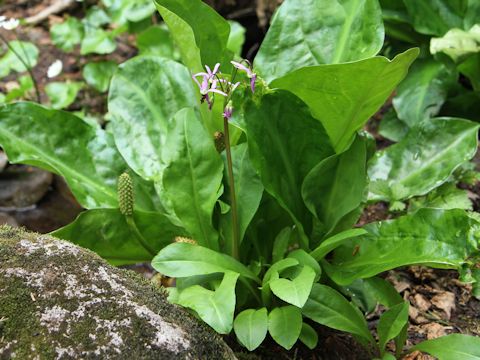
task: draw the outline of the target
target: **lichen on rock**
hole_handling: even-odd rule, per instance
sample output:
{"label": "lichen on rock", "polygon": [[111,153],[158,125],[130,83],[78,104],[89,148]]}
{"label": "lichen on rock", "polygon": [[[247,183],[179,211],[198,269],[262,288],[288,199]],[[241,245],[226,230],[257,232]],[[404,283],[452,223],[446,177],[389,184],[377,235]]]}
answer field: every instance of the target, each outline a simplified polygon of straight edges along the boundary
{"label": "lichen on rock", "polygon": [[92,252],[61,240],[4,226],[0,228],[0,359],[79,359],[236,359],[232,352],[220,337],[181,308],[168,303],[162,291],[134,273],[112,267]]}

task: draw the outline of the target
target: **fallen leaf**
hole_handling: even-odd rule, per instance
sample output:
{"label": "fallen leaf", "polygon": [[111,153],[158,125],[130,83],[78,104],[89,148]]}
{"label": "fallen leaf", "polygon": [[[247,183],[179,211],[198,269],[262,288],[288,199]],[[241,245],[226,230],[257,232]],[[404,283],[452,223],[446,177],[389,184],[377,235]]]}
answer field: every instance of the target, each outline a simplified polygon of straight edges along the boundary
{"label": "fallen leaf", "polygon": [[430,301],[425,298],[422,294],[417,294],[419,293],[415,294],[413,298],[415,307],[420,311],[425,312],[430,309],[431,305]]}
{"label": "fallen leaf", "polygon": [[429,340],[444,336],[446,335],[446,328],[438,323],[433,322],[423,325],[422,326],[423,331],[424,330],[428,340]]}
{"label": "fallen leaf", "polygon": [[450,319],[452,310],[455,310],[455,294],[451,292],[446,291],[436,295],[431,299],[431,303],[436,307],[439,309],[444,311],[446,315],[446,320]]}

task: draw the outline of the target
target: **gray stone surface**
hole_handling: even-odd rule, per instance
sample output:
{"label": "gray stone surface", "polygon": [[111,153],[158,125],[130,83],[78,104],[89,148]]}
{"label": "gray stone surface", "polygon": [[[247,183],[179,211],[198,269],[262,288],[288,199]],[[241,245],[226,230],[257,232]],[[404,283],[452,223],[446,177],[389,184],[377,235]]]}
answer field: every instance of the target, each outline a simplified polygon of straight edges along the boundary
{"label": "gray stone surface", "polygon": [[2,226],[0,230],[0,359],[185,359],[235,359],[234,355],[221,338],[182,309],[168,303],[160,288],[155,287],[134,273],[112,267],[93,253],[69,243],[46,236]]}

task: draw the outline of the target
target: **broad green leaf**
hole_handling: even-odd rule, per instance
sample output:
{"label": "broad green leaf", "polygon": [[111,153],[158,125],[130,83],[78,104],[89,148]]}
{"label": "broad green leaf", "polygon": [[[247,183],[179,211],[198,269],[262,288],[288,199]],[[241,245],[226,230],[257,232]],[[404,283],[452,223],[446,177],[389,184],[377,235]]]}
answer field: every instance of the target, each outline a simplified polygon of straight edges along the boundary
{"label": "broad green leaf", "polygon": [[[86,27],[96,28],[109,24],[112,20],[108,14],[107,15],[106,11],[98,6],[91,6],[87,11],[84,19],[82,20]],[[113,9],[108,9],[111,10]]]}
{"label": "broad green leaf", "polygon": [[[337,153],[345,151],[349,146],[356,131],[362,128],[367,121],[384,103],[398,84],[406,75],[410,65],[419,53],[418,49],[411,49],[390,60],[384,57],[376,57],[344,64],[324,65],[312,66],[299,69],[283,77],[272,82],[271,86],[288,90],[292,92],[305,102],[310,108],[313,116],[323,124]],[[356,86],[351,86],[353,81]]]}
{"label": "broad green leaf", "polygon": [[230,32],[227,45],[227,48],[231,51],[237,56],[241,56],[242,50],[245,40],[245,35],[246,29],[239,23],[235,21],[229,21],[230,27]]}
{"label": "broad green leaf", "polygon": [[147,29],[139,34],[136,39],[136,43],[140,53],[140,55],[147,55],[160,57],[164,57],[172,59],[174,58],[174,50],[173,43],[171,38],[170,33],[166,27],[161,25],[157,25],[155,26],[151,26]]}
{"label": "broad green leaf", "polygon": [[[55,236],[72,242],[93,251],[116,266],[146,262],[151,261],[152,256],[140,243],[137,237],[136,230],[127,223],[125,216],[116,209],[96,209],[82,212],[74,222],[52,233]],[[164,214],[151,212],[135,211],[133,217],[138,230],[152,249],[159,251],[166,246],[172,243],[175,237],[184,235],[184,230],[173,225]]]}
{"label": "broad green leaf", "polygon": [[[477,96],[480,91],[480,52],[469,57],[464,61],[457,67],[458,71],[468,77]],[[469,117],[469,119],[476,119],[473,117]]]}
{"label": "broad green leaf", "polygon": [[[337,249],[331,266],[324,262],[324,269],[335,282],[341,285],[349,285],[354,279],[371,277],[382,272],[401,266],[416,264],[427,264],[432,267],[445,268],[458,268],[463,264],[468,262],[470,257],[477,253],[480,236],[480,224],[469,216],[465,211],[457,209],[451,210],[425,209],[420,210],[413,214],[406,215],[396,219],[368,224],[364,228],[369,233],[357,238]],[[354,252],[355,247],[359,250]]]}
{"label": "broad green leaf", "polygon": [[405,137],[408,132],[409,128],[403,121],[400,121],[394,108],[390,108],[383,116],[380,123],[378,131],[380,135],[394,142],[399,142]]}
{"label": "broad green leaf", "polygon": [[209,249],[204,247],[187,243],[174,243],[162,249],[152,261],[152,266],[160,273],[173,277],[186,277],[198,275],[205,275],[215,273],[223,273],[229,271],[239,273],[240,275],[258,282],[259,280],[248,268],[236,260],[229,256]]}
{"label": "broad green leaf", "polygon": [[90,25],[85,28],[85,33],[81,43],[81,49],[80,51],[81,55],[85,55],[93,53],[98,54],[109,54],[116,50],[117,45],[115,39],[115,32],[108,32],[100,28],[91,27]]}
{"label": "broad green leaf", "polygon": [[358,207],[362,201],[367,183],[366,162],[367,162],[366,141],[361,137],[357,137],[353,144],[343,153],[332,156],[322,161],[311,170],[306,177],[302,185],[302,197],[307,207],[314,216],[320,220],[324,233],[329,233],[343,217]]}
{"label": "broad green leaf", "polygon": [[[259,173],[265,188],[292,217],[301,233],[304,226],[308,211],[304,205],[300,190],[305,177],[314,166],[324,159],[333,154],[333,150],[330,145],[323,126],[311,116],[309,110],[302,101],[295,96],[285,91],[279,91],[262,97],[259,104],[250,101],[246,106],[245,117],[250,154],[252,162]],[[307,241],[304,234],[303,241],[305,247]]]}
{"label": "broad green leaf", "polygon": [[18,87],[16,87],[12,89],[10,89],[4,100],[6,102],[10,102],[16,99],[23,98],[25,98],[30,92],[34,87],[33,81],[30,75],[28,74],[29,75],[24,75],[19,77],[18,80]]}
{"label": "broad green leaf", "polygon": [[363,282],[366,290],[381,304],[389,308],[401,303],[403,300],[399,293],[396,290],[388,281],[382,278],[378,277],[371,277],[373,278],[363,279]]}
{"label": "broad green leaf", "polygon": [[318,343],[318,335],[316,331],[311,326],[304,322],[302,325],[301,333],[299,337],[300,341],[303,343],[311,350],[315,349]]}
{"label": "broad green leaf", "polygon": [[366,321],[359,311],[351,304],[338,292],[330,287],[325,285],[315,284],[308,300],[302,310],[303,315],[323,325],[339,330],[348,332],[361,337],[368,342],[374,342],[368,328]]}
{"label": "broad green leaf", "polygon": [[173,120],[172,127],[168,133],[168,142],[165,146],[169,153],[166,157],[166,165],[162,179],[162,187],[165,196],[170,202],[173,210],[185,228],[199,244],[215,250],[219,250],[218,234],[212,224],[212,216],[215,205],[221,192],[221,186],[223,174],[223,163],[220,156],[216,150],[213,141],[198,118],[194,110],[189,107],[178,112]]}
{"label": "broad green leaf", "polygon": [[455,183],[451,182],[448,182],[430,192],[425,196],[411,199],[409,203],[408,211],[412,212],[424,207],[442,209],[456,209],[473,210],[473,205],[468,195],[467,190],[457,188]]}
{"label": "broad green leaf", "polygon": [[73,104],[79,92],[84,86],[84,82],[74,82],[68,81],[66,82],[54,82],[50,83],[45,86],[45,91],[49,98],[50,99],[51,107],[55,109],[61,109],[68,108],[72,104]]}
{"label": "broad green leaf", "polygon": [[405,325],[408,321],[409,302],[403,302],[398,304],[391,307],[391,308],[381,315],[377,326],[377,330],[379,338],[379,347],[382,354],[385,350],[385,347],[388,341],[394,338],[399,335]]}
{"label": "broad green leaf", "polygon": [[276,237],[273,245],[272,256],[272,263],[275,263],[283,259],[288,249],[288,248],[292,234],[292,227],[287,227],[282,229]]}
{"label": "broad green leaf", "polygon": [[425,194],[444,183],[456,168],[473,157],[477,150],[477,135],[479,124],[465,120],[453,118],[436,118],[424,122],[412,129],[401,142],[376,153],[370,162],[368,171],[370,179],[369,200],[375,201],[382,200],[401,200],[416,196]]}
{"label": "broad green leaf", "polygon": [[87,84],[91,86],[100,92],[106,92],[109,87],[110,81],[114,73],[117,68],[117,64],[112,61],[102,61],[100,62],[93,62],[87,63],[83,69],[82,74]]}
{"label": "broad green leaf", "polygon": [[[169,27],[173,38],[179,46],[185,64],[194,72],[202,71],[204,64],[213,67],[217,62],[223,65],[223,72],[227,70],[226,66],[232,57],[232,53],[227,48],[230,30],[230,24],[210,7],[200,0],[155,0],[156,5],[165,22]],[[199,65],[195,47],[200,53],[200,63]],[[186,44],[183,40],[187,40]]]}
{"label": "broad green leaf", "polygon": [[[449,30],[453,28],[464,28],[464,21],[467,20],[467,14],[478,18],[480,11],[473,6],[469,8],[474,3],[478,0],[424,0],[420,1],[416,0],[403,0],[410,16],[415,30],[420,33],[430,35],[443,36]],[[472,9],[476,13],[472,15]]]}
{"label": "broad green leaf", "polygon": [[278,278],[270,281],[270,289],[277,297],[286,302],[300,308],[304,305],[308,298],[313,285],[316,274],[312,268],[308,266],[303,266],[303,267],[298,275],[292,279]]}
{"label": "broad green leaf", "polygon": [[413,347],[410,351],[420,351],[425,352],[436,357],[440,360],[480,360],[480,338],[478,337],[459,334],[452,334],[446,336],[422,342]]}
{"label": "broad green leaf", "polygon": [[456,63],[466,58],[468,56],[480,52],[480,24],[477,24],[467,31],[459,29],[450,29],[442,38],[432,38],[430,44],[430,52],[432,55],[438,53],[444,53],[454,60]]}
{"label": "broad green leaf", "polygon": [[285,75],[295,70],[306,66],[347,62],[368,58],[377,54],[383,45],[384,33],[381,10],[377,0],[286,0],[277,11],[267,34],[255,59],[255,66],[260,75],[268,82]]}
{"label": "broad green leaf", "polygon": [[279,344],[287,350],[291,349],[296,342],[300,335],[302,327],[302,317],[301,310],[294,306],[285,306],[283,307],[276,307],[269,313],[268,320],[268,330],[273,339]]}
{"label": "broad green leaf", "polygon": [[320,278],[321,272],[321,268],[317,260],[304,250],[302,249],[298,249],[293,251],[288,254],[288,258],[292,258],[298,260],[299,264],[303,266],[307,266],[311,268],[315,273],[315,282],[319,280]]}
{"label": "broad green leaf", "polygon": [[75,116],[65,112],[47,109],[34,103],[17,103],[0,108],[0,144],[7,154],[10,161],[14,163],[22,163],[40,167],[58,174],[64,177],[73,193],[82,206],[89,208],[97,208],[101,207],[112,208],[117,208],[117,178],[128,168],[116,149],[110,134],[99,128],[95,128]]}
{"label": "broad green leaf", "polygon": [[150,57],[139,57],[128,61],[120,66],[111,81],[108,104],[112,125],[112,129],[117,147],[126,161],[133,170],[143,177],[149,179],[158,178],[162,168],[162,153],[169,126],[175,114],[182,108],[197,106],[197,96],[193,89],[189,72],[183,65],[167,59]]}
{"label": "broad green leaf", "polygon": [[420,60],[413,64],[410,71],[405,79],[398,87],[396,96],[393,100],[393,104],[399,118],[410,127],[420,124],[423,120],[428,119],[438,114],[440,109],[447,97],[449,89],[457,82],[457,74],[440,63],[431,58]]}
{"label": "broad green leaf", "polygon": [[155,10],[155,7],[152,1],[148,0],[102,0],[103,3],[112,17],[112,21],[118,24],[124,24],[129,21],[134,22],[138,22],[142,20],[151,16]]}
{"label": "broad green leaf", "polygon": [[240,343],[246,347],[249,351],[253,351],[261,344],[267,335],[268,327],[268,314],[266,308],[262,308],[258,310],[252,309],[245,310],[236,316],[234,323],[234,331]]}
{"label": "broad green leaf", "polygon": [[217,332],[221,334],[228,334],[232,329],[236,299],[235,294],[235,287],[239,274],[232,272],[226,272],[221,283],[215,291],[208,290],[202,287],[197,285],[187,288],[180,293],[176,303],[195,311],[201,319],[213,328]]}
{"label": "broad green leaf", "polygon": [[[15,40],[9,42],[10,49],[0,58],[0,78],[4,77],[10,74],[11,71],[22,72],[27,71],[27,68],[34,68],[37,64],[39,55],[39,51],[37,47],[33,44],[29,42],[19,41]],[[22,60],[19,59],[20,56]]]}
{"label": "broad green leaf", "polygon": [[62,23],[53,25],[50,29],[50,34],[53,44],[57,47],[66,52],[70,52],[73,51],[74,47],[81,42],[83,37],[84,31],[82,23],[77,19],[73,17],[69,17],[67,20]]}
{"label": "broad green leaf", "polygon": [[294,258],[285,258],[271,265],[266,272],[263,278],[262,285],[263,287],[269,283],[272,277],[275,273],[279,273],[284,270],[291,267],[295,266],[299,264],[298,260]]}
{"label": "broad green leaf", "polygon": [[[234,176],[240,237],[240,242],[242,241],[246,230],[257,210],[260,204],[264,188],[260,179],[252,165],[249,154],[246,142],[236,146],[231,149],[232,153],[233,171]],[[233,235],[233,228],[231,210],[220,217],[220,225],[222,237],[225,239],[225,252],[231,253],[231,247]],[[223,192],[228,198],[230,204],[230,191],[227,187]],[[223,177],[228,180],[228,175]],[[225,172],[227,166],[225,163]]]}
{"label": "broad green leaf", "polygon": [[310,253],[311,256],[318,261],[322,259],[330,252],[345,242],[352,238],[360,236],[368,233],[363,229],[357,228],[359,229],[352,229],[341,232],[324,240],[319,246]]}

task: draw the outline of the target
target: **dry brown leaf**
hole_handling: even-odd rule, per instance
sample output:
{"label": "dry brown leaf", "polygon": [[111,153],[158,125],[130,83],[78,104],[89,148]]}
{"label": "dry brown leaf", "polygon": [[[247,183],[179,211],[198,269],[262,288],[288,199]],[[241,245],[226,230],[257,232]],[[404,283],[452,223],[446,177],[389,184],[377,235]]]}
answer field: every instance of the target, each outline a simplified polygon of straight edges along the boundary
{"label": "dry brown leaf", "polygon": [[446,335],[446,328],[438,323],[432,322],[421,326],[423,331],[424,331],[426,335],[428,340],[429,340],[444,336]]}
{"label": "dry brown leaf", "polygon": [[422,295],[417,293],[413,297],[414,304],[416,308],[420,311],[425,312],[430,309],[431,305],[431,302]]}
{"label": "dry brown leaf", "polygon": [[431,303],[436,307],[439,309],[444,311],[446,315],[446,319],[450,319],[452,310],[455,310],[455,294],[451,292],[446,291],[436,295],[431,299]]}
{"label": "dry brown leaf", "polygon": [[435,360],[435,358],[430,356],[431,355],[424,354],[419,351],[415,351],[411,353],[402,358],[402,360]]}

